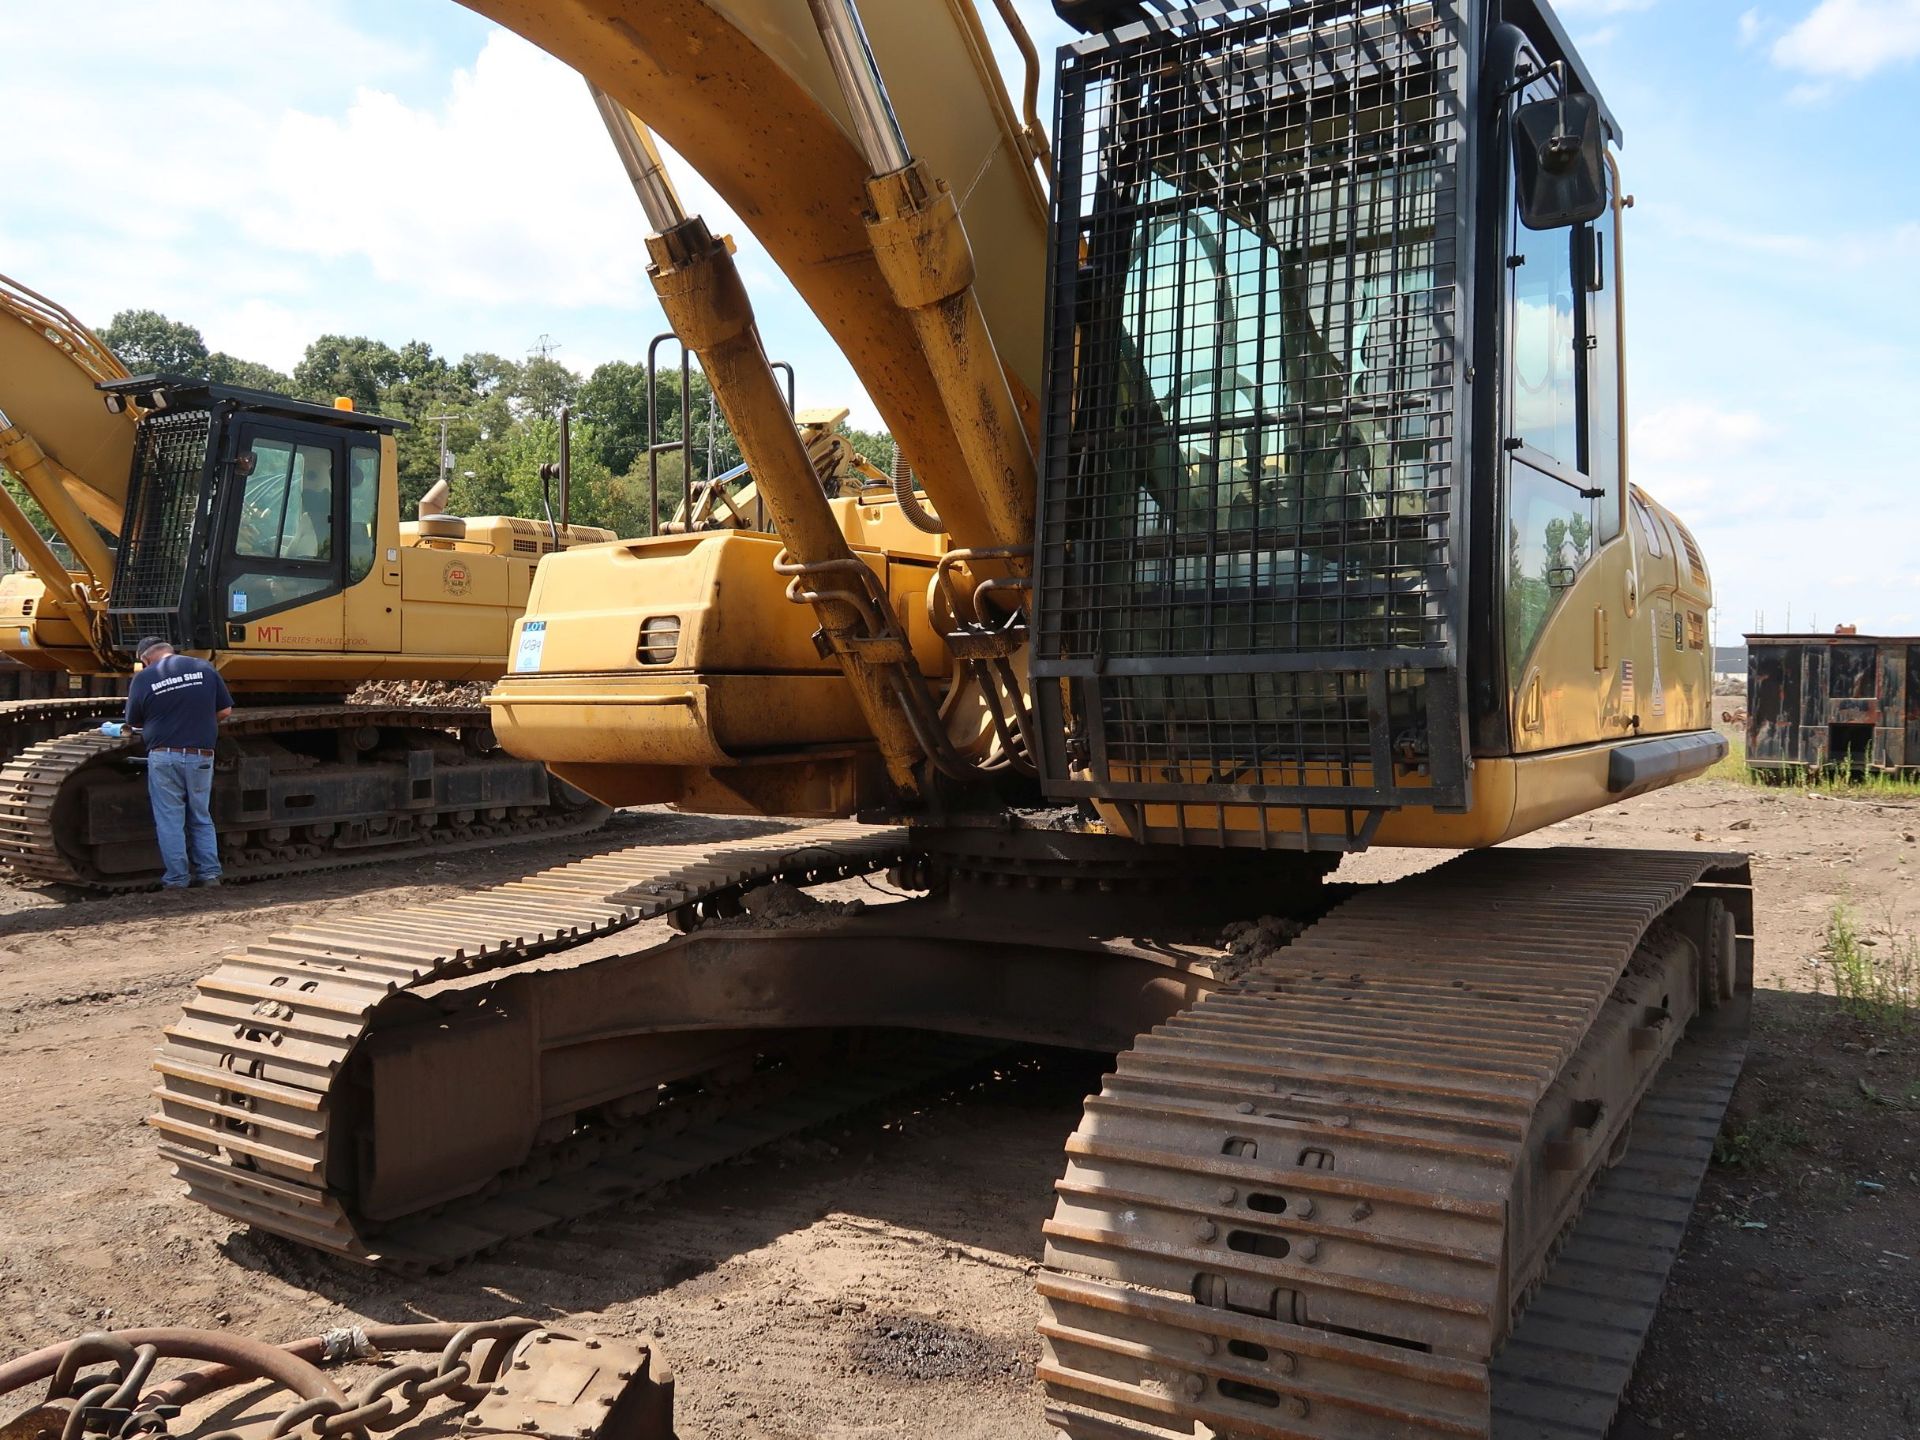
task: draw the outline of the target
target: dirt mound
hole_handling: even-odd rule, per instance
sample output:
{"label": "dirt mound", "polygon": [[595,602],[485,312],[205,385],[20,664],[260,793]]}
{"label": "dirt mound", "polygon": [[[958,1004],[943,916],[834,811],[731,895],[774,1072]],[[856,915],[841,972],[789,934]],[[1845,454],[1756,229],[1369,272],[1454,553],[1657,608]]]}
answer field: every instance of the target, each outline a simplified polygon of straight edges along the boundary
{"label": "dirt mound", "polygon": [[1216,978],[1229,982],[1236,981],[1248,971],[1288,945],[1304,931],[1305,925],[1286,917],[1264,916],[1255,921],[1231,923],[1221,934],[1217,944],[1227,955],[1213,966]]}
{"label": "dirt mound", "polygon": [[425,680],[378,680],[363,683],[349,695],[349,703],[373,706],[458,706],[481,707],[490,688],[486,682],[457,683]]}
{"label": "dirt mound", "polygon": [[745,891],[741,898],[747,914],[747,922],[757,926],[781,926],[797,921],[815,920],[861,913],[865,903],[859,898],[842,901],[824,901],[796,886],[783,882],[770,882]]}

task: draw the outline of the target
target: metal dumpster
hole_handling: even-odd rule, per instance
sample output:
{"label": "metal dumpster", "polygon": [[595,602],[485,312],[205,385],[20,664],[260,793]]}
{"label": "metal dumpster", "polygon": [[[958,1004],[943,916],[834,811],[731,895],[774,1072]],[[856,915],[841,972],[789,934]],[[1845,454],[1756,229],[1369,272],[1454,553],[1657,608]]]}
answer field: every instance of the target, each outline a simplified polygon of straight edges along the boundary
{"label": "metal dumpster", "polygon": [[1746,754],[1750,767],[1786,776],[1796,772],[1843,768],[1853,773],[1920,774],[1920,637],[1888,637],[1851,634],[1767,634],[1746,636],[1749,653]]}

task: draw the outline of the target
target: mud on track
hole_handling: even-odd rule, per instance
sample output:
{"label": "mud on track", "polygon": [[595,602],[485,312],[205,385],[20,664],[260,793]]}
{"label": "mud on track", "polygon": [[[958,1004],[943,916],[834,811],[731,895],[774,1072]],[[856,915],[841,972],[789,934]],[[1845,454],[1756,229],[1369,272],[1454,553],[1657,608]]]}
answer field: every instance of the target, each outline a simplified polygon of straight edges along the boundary
{"label": "mud on track", "polygon": [[[0,1354],[104,1324],[224,1324],[277,1340],[356,1318],[587,1317],[599,1332],[657,1334],[680,1375],[680,1428],[685,1436],[1042,1440],[1029,1283],[1063,1143],[1101,1067],[1072,1057],[1015,1054],[959,1084],[701,1178],[652,1205],[515,1245],[448,1275],[409,1282],[322,1262],[279,1242],[255,1240],[181,1201],[145,1130],[152,1050],[194,982],[229,949],[288,924],[433,899],[617,844],[678,843],[756,833],[762,826],[637,811],[596,837],[167,898],[143,895],[72,904],[0,881]],[[1755,1053],[1733,1111],[1743,1162],[1712,1172],[1618,1437],[1769,1435],[1801,1440],[1920,1436],[1920,1037],[1852,1023],[1811,992],[1807,966],[1833,900],[1846,896],[1866,923],[1919,931],[1920,811],[1698,783],[1555,828],[1543,843],[1750,850],[1754,855],[1761,931]],[[1354,879],[1384,879],[1422,861],[1389,851],[1352,864]]]}

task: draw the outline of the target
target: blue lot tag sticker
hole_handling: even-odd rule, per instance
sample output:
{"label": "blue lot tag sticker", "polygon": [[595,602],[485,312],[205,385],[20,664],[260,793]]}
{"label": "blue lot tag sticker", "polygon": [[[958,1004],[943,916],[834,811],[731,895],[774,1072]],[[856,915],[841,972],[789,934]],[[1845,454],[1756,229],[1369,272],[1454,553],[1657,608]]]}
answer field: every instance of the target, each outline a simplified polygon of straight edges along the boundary
{"label": "blue lot tag sticker", "polygon": [[542,620],[528,620],[523,622],[519,637],[513,668],[515,672],[536,672],[540,670],[546,632],[546,622]]}

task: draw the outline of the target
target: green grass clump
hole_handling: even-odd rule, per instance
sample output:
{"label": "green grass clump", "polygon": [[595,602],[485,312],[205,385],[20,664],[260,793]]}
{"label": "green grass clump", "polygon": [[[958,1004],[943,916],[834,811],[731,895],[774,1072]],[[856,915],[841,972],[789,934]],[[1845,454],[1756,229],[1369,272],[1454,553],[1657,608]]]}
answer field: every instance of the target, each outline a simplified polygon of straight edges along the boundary
{"label": "green grass clump", "polygon": [[1864,933],[1847,903],[1838,902],[1829,914],[1821,957],[1815,966],[1816,994],[1829,982],[1843,1012],[1868,1023],[1905,1029],[1920,1023],[1920,937],[1901,933],[1888,923],[1874,936]]}
{"label": "green grass clump", "polygon": [[1730,737],[1730,752],[1706,772],[1706,778],[1783,790],[1866,798],[1920,797],[1920,778],[1885,772],[1857,772],[1843,762],[1834,762],[1820,768],[1799,767],[1783,770],[1757,770],[1747,764],[1744,742],[1740,737]]}
{"label": "green grass clump", "polygon": [[1773,1169],[1792,1150],[1806,1147],[1810,1142],[1810,1136],[1805,1127],[1791,1117],[1776,1113],[1762,1113],[1743,1123],[1730,1126],[1716,1140],[1712,1157],[1715,1164],[1725,1167],[1752,1170]]}
{"label": "green grass clump", "polygon": [[1744,739],[1731,736],[1729,754],[1717,762],[1706,772],[1706,778],[1724,780],[1747,784],[1759,783],[1756,775],[1746,763]]}

